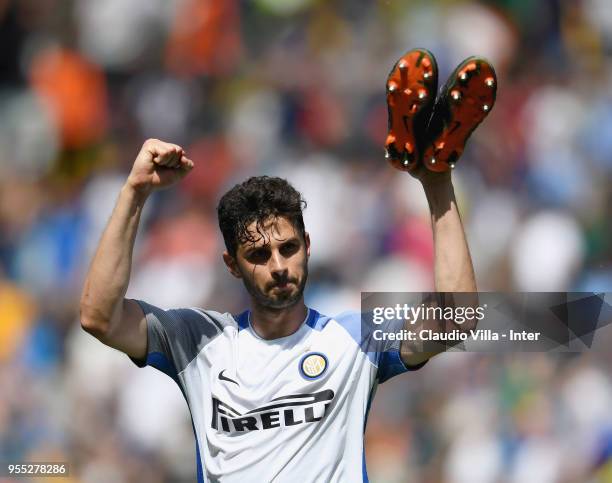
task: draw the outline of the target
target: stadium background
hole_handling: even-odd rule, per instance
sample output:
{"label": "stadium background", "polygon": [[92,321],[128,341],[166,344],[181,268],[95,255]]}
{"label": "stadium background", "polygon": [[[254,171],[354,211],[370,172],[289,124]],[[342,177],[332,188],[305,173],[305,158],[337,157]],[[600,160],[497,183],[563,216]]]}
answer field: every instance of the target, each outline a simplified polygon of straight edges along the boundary
{"label": "stadium background", "polygon": [[[359,290],[430,290],[432,286],[432,244],[425,200],[418,183],[384,163],[382,145],[386,130],[385,77],[396,58],[412,46],[428,47],[438,57],[442,82],[458,62],[472,53],[487,56],[498,69],[499,89],[497,105],[471,142],[454,176],[481,291],[612,290],[612,188],[612,5],[605,0],[471,1],[162,0],[0,0],[0,461],[43,460],[70,461],[73,482],[184,482],[194,476],[194,439],[186,406],[172,380],[152,369],[137,370],[124,355],[104,347],[78,328],[77,307],[84,273],[120,187],[144,138],[156,137],[183,145],[198,166],[180,186],[155,196],[147,206],[137,244],[130,294],[165,307],[191,305],[236,312],[246,305],[245,291],[223,270],[214,208],[223,190],[250,175],[271,174],[289,177],[307,198],[306,221],[313,243],[307,303],[330,314],[359,306]],[[366,455],[373,483],[612,482],[612,353],[577,356],[446,354],[422,369],[381,386],[369,418]]]}

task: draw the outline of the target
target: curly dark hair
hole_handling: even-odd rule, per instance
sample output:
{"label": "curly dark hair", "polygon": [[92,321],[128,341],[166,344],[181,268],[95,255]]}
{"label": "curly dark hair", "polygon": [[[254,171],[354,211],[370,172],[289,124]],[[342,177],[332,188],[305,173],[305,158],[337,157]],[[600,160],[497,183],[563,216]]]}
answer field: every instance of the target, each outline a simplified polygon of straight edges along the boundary
{"label": "curly dark hair", "polygon": [[263,236],[262,224],[270,217],[283,216],[289,219],[298,232],[304,237],[305,231],[302,212],[306,207],[306,202],[301,195],[287,180],[277,177],[259,176],[250,178],[240,184],[236,185],[223,195],[218,205],[217,210],[220,228],[229,254],[234,257],[239,243],[248,242],[255,242],[256,238],[246,229],[252,222],[256,221],[256,230],[259,235]]}

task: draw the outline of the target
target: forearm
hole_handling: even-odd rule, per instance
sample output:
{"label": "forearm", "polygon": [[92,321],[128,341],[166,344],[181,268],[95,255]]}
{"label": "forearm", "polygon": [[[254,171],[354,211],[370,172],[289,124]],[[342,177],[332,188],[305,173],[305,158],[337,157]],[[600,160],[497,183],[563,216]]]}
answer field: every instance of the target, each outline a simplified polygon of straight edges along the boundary
{"label": "forearm", "polygon": [[102,236],[85,280],[81,301],[81,322],[84,328],[99,335],[111,329],[112,322],[120,319],[124,297],[128,287],[131,269],[133,248],[141,214],[147,195],[137,193],[130,185],[126,184],[121,191],[110,219]]}
{"label": "forearm", "polygon": [[[440,292],[452,292],[465,294],[455,294],[451,297],[447,296],[441,297],[434,305],[473,307],[477,306],[476,282],[472,263],[467,242],[457,206],[453,187],[450,179],[443,179],[438,182],[424,186],[431,213],[434,244],[434,269],[435,291]],[[410,342],[404,341],[401,345],[401,353],[403,361],[408,365],[414,366],[445,350],[447,345],[430,343],[426,348],[422,342]],[[476,326],[470,323],[466,323],[459,326],[452,321],[436,320],[420,320],[418,324],[419,329],[427,329],[438,332],[444,332],[457,329],[462,330],[468,330]],[[408,330],[414,330],[414,326],[407,327]]]}
{"label": "forearm", "polygon": [[440,183],[425,186],[425,191],[430,208],[434,242],[434,270],[435,290],[439,292],[473,292],[477,290],[473,266],[464,230],[458,210],[452,183],[448,180]]}

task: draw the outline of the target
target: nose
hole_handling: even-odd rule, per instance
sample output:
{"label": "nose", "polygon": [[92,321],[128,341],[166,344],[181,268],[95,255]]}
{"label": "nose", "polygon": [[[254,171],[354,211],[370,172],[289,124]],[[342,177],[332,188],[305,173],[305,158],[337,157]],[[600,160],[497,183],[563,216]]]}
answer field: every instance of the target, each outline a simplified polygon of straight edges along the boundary
{"label": "nose", "polygon": [[279,280],[287,277],[288,273],[287,268],[285,264],[285,260],[278,251],[274,251],[271,256],[269,265],[270,271],[274,279]]}

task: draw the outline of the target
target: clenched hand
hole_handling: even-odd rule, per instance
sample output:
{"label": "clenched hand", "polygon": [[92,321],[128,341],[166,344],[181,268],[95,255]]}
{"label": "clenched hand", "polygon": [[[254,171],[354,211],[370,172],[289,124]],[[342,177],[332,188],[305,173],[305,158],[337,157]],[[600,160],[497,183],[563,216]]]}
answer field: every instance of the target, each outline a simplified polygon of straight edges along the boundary
{"label": "clenched hand", "polygon": [[186,157],[184,150],[180,146],[155,139],[148,139],[143,145],[135,160],[127,182],[137,192],[147,195],[157,189],[168,187],[179,181],[189,173],[194,166],[193,161]]}

